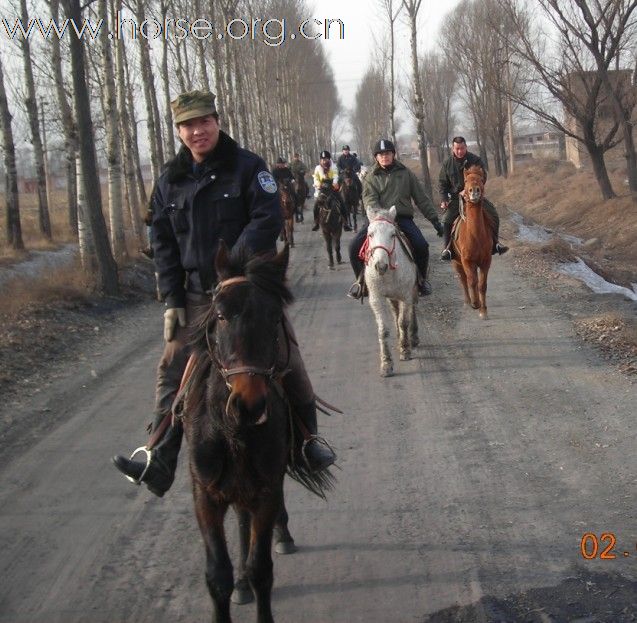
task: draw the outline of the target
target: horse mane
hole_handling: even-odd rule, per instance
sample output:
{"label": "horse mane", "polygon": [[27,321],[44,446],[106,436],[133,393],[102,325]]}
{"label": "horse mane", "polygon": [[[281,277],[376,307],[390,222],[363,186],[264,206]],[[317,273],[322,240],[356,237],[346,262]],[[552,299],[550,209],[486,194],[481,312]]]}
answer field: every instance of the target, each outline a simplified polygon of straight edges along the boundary
{"label": "horse mane", "polygon": [[485,173],[483,168],[479,164],[475,164],[464,168],[464,178],[465,180],[470,177],[475,176],[479,176],[481,179],[484,186],[485,182],[486,182],[485,177]]}

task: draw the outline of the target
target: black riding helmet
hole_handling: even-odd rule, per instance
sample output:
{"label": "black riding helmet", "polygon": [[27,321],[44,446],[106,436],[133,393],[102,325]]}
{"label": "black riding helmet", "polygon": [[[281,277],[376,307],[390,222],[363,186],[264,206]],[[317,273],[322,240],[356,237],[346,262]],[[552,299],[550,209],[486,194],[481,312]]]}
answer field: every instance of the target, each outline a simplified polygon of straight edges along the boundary
{"label": "black riding helmet", "polygon": [[320,153],[320,159],[331,159],[331,154],[329,151],[325,150]]}
{"label": "black riding helmet", "polygon": [[373,154],[374,158],[378,153],[385,151],[392,151],[395,155],[396,150],[394,145],[392,141],[388,139],[380,139],[374,146]]}

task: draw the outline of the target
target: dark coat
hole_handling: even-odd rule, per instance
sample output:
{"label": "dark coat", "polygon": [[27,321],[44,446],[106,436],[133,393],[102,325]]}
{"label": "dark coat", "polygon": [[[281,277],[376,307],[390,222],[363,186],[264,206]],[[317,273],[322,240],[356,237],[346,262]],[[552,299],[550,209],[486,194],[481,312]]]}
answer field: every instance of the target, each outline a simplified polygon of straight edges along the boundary
{"label": "dark coat", "polygon": [[361,165],[358,159],[350,153],[350,154],[346,156],[341,154],[337,160],[337,166],[339,173],[347,169],[351,170],[355,173],[360,172]]}
{"label": "dark coat", "polygon": [[456,158],[453,154],[443,162],[439,176],[439,189],[441,201],[449,201],[449,198],[456,199],[458,195],[464,188],[464,168],[474,165],[480,165],[485,173],[485,182],[487,173],[484,163],[479,156],[470,152],[467,152],[464,159],[460,160]]}
{"label": "dark coat", "polygon": [[165,298],[167,307],[184,307],[186,291],[205,292],[213,288],[217,280],[214,263],[219,241],[223,239],[229,247],[241,248],[253,253],[276,251],[276,239],[283,225],[276,184],[265,163],[259,156],[238,146],[236,142],[222,131],[217,145],[204,162],[195,167],[190,150],[183,146],[176,157],[168,163],[155,185],[152,198],[153,207],[152,244],[160,294]]}

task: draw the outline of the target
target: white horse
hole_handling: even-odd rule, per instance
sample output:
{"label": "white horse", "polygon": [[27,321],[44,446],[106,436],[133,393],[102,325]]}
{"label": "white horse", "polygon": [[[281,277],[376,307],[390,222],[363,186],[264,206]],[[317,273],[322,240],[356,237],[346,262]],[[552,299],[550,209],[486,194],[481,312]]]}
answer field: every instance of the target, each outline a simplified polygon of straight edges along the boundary
{"label": "white horse", "polygon": [[390,349],[388,345],[390,318],[386,301],[389,301],[399,339],[400,360],[409,360],[411,356],[411,348],[418,345],[418,330],[416,316],[416,306],[418,299],[416,280],[417,270],[414,262],[397,236],[396,210],[393,205],[389,210],[366,208],[367,216],[369,220],[367,239],[365,245],[365,271],[364,276],[369,294],[369,300],[377,322],[381,364],[380,374],[385,377],[393,375],[393,363]]}

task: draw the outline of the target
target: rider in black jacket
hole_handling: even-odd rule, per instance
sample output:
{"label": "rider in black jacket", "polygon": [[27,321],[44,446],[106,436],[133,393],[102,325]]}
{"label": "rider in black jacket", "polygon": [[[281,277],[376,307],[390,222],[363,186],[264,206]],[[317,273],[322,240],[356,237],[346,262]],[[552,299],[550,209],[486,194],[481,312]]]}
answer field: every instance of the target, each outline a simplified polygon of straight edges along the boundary
{"label": "rider in black jacket", "polygon": [[[260,156],[239,147],[235,141],[220,130],[213,93],[194,91],[181,94],[172,104],[175,123],[183,146],[156,183],[152,199],[153,216],[152,239],[159,291],[166,303],[164,318],[164,351],[158,367],[153,431],[157,431],[171,409],[189,356],[189,327],[195,320],[199,307],[210,305],[211,292],[218,281],[213,262],[221,239],[229,247],[254,253],[274,253],[282,222],[276,183]],[[302,452],[311,469],[320,471],[336,461],[334,453],[316,437],[317,428],[315,396],[288,319],[284,317],[280,325],[280,344],[286,344],[285,353],[279,354],[286,372],[282,378],[282,384],[293,411],[304,425],[306,442]],[[135,459],[136,451],[130,459],[120,455],[113,458],[116,467],[136,484],[144,482],[152,492],[161,497],[172,486],[183,432],[181,422],[168,425],[154,449],[139,448],[147,454],[144,462]]]}

